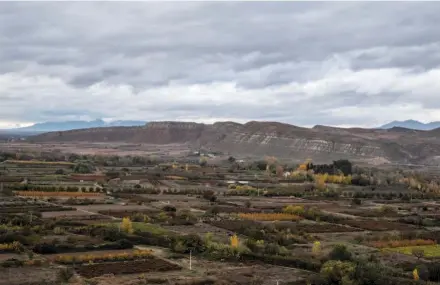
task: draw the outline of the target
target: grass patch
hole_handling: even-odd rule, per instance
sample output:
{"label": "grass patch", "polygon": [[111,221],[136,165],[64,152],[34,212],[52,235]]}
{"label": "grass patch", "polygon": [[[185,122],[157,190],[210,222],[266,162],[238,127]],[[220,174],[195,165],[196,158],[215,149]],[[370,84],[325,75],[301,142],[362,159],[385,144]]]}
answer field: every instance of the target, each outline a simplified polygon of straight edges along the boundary
{"label": "grass patch", "polygon": [[159,226],[154,224],[138,222],[133,222],[133,224],[132,222],[133,228],[136,232],[136,230],[144,232],[150,232],[154,234],[160,235],[164,235],[170,233],[170,231]]}
{"label": "grass patch", "polygon": [[424,246],[409,246],[405,247],[387,248],[383,249],[386,251],[395,252],[404,254],[408,255],[412,255],[413,250],[421,250],[424,252],[424,256],[428,258],[435,258],[440,257],[440,246],[438,245],[426,245]]}
{"label": "grass patch", "polygon": [[[170,234],[170,231],[161,227],[158,225],[148,223],[138,222],[132,222],[132,226],[134,231],[147,232],[157,235],[165,235]],[[120,221],[110,221],[112,222],[104,223],[98,223],[94,225],[96,226],[103,226],[107,227],[118,228],[121,223]]]}

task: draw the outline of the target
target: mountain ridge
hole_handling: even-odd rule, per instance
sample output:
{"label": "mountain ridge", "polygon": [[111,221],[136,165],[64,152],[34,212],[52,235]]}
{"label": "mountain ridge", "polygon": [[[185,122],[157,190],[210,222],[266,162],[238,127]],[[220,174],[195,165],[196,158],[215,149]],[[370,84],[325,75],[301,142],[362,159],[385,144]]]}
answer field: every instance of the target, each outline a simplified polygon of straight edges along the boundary
{"label": "mountain ridge", "polygon": [[407,120],[403,121],[393,121],[384,125],[380,126],[379,129],[390,129],[394,127],[399,127],[416,130],[431,130],[435,129],[440,128],[440,121],[436,121],[427,123],[423,123],[419,121],[415,120]]}
{"label": "mountain ridge", "polygon": [[253,121],[242,124],[231,122],[218,122],[211,124],[166,121],[164,122],[151,122],[143,126],[131,127],[112,127],[96,128],[58,132],[52,132],[30,137],[29,142],[122,142],[164,145],[169,144],[184,144],[196,147],[202,146],[208,148],[226,152],[244,155],[271,155],[296,158],[321,157],[327,159],[352,158],[365,160],[378,159],[383,161],[405,163],[419,163],[423,161],[430,161],[435,157],[440,156],[440,129],[429,131],[423,131],[400,128],[390,129],[366,129],[358,128],[346,129],[329,127],[305,128],[278,122],[263,122]]}
{"label": "mountain ridge", "polygon": [[57,131],[65,131],[77,129],[81,129],[105,127],[122,126],[139,126],[144,125],[148,122],[143,121],[129,120],[119,120],[107,122],[101,119],[98,119],[90,121],[80,120],[67,121],[55,122],[51,121],[40,123],[36,123],[30,126],[18,128],[6,129],[0,130],[0,131],[10,133],[26,133],[30,132],[33,133],[37,132],[37,133]]}

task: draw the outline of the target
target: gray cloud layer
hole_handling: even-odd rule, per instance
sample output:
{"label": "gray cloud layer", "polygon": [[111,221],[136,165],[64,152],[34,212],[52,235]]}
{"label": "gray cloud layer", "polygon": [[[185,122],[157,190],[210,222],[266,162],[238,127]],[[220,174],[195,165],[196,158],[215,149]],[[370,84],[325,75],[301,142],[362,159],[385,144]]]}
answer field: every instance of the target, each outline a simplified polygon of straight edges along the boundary
{"label": "gray cloud layer", "polygon": [[396,2],[277,2],[166,3],[86,2],[0,2],[0,126],[18,123],[87,118],[162,120],[192,120],[209,122],[219,120],[275,120],[301,125],[317,124],[374,126],[395,119],[440,120],[440,16],[440,3]]}

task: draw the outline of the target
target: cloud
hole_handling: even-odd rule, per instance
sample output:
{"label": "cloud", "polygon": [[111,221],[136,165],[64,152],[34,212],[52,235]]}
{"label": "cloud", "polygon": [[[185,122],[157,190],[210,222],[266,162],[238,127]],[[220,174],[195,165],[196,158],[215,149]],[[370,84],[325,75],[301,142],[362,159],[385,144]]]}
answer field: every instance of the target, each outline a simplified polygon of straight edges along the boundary
{"label": "cloud", "polygon": [[0,2],[0,123],[7,126],[20,123],[87,118],[135,119],[140,120],[192,120],[202,122],[217,120],[272,120],[307,126],[316,124],[374,126],[396,119],[440,120],[440,104],[437,98],[440,84],[440,40],[438,31],[440,3],[406,2],[402,3],[356,2],[335,3],[291,2],[240,2],[143,3],[135,2]]}

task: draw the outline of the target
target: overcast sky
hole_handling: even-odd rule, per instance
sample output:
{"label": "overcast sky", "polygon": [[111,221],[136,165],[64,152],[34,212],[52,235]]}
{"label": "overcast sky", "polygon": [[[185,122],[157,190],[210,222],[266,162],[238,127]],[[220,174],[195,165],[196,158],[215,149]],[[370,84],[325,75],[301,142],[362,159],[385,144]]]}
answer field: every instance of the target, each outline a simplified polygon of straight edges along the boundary
{"label": "overcast sky", "polygon": [[36,122],[100,118],[118,120],[178,120],[207,122],[231,120],[241,122],[252,120],[279,121],[304,126],[323,125],[374,127],[393,120],[416,119],[426,122],[440,119],[440,2],[367,2],[322,3],[312,2],[203,3],[199,2],[184,3],[64,2],[0,2],[0,128]]}

